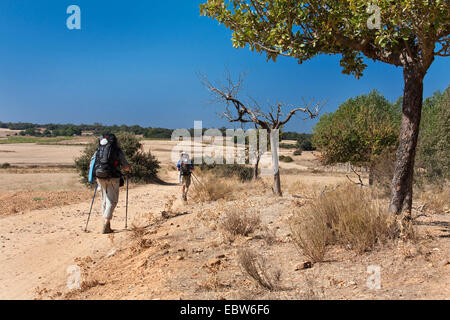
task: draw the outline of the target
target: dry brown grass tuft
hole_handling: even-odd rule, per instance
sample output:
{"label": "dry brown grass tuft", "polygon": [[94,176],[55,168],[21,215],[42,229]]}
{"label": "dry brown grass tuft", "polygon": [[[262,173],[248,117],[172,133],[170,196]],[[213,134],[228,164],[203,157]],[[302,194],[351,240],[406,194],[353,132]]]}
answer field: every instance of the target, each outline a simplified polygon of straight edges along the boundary
{"label": "dry brown grass tuft", "polygon": [[247,249],[243,249],[238,253],[239,257],[239,262],[244,271],[252,278],[262,287],[270,291],[273,291],[281,289],[280,283],[281,277],[281,270],[278,269],[274,271],[269,270],[266,259]]}
{"label": "dry brown grass tuft", "polygon": [[216,201],[222,199],[228,200],[232,199],[233,195],[235,191],[240,190],[240,183],[227,178],[218,178],[210,174],[204,174],[200,177],[198,182],[194,176],[192,177],[193,183],[193,187],[190,193],[193,200],[197,202],[209,202]]}
{"label": "dry brown grass tuft", "polygon": [[229,235],[234,236],[240,235],[247,236],[255,231],[261,224],[261,220],[259,216],[255,214],[250,214],[243,211],[238,210],[238,208],[233,208],[225,212],[225,216],[221,222],[222,229],[226,231]]}
{"label": "dry brown grass tuft", "polygon": [[385,205],[374,199],[372,192],[368,189],[350,185],[346,185],[332,192],[326,193],[317,200],[310,203],[295,213],[291,223],[292,232],[295,242],[305,255],[309,257],[315,262],[323,261],[329,244],[338,244],[346,248],[354,250],[360,253],[373,249],[377,244],[382,243],[397,236],[384,209]]}
{"label": "dry brown grass tuft", "polygon": [[324,188],[325,187],[317,183],[307,184],[303,182],[298,180],[293,181],[287,185],[287,189],[290,194],[306,199],[314,199],[320,196],[321,192]]}
{"label": "dry brown grass tuft", "polygon": [[450,212],[450,185],[446,185],[442,187],[428,187],[423,191],[418,194],[418,201],[423,203],[423,210],[433,213],[437,213],[442,214]]}

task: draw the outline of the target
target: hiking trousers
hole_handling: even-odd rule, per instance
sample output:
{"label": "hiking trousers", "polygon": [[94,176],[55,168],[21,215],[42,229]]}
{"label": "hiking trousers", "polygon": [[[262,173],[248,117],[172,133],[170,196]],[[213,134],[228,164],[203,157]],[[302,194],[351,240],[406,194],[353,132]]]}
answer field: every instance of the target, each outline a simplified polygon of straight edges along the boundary
{"label": "hiking trousers", "polygon": [[106,219],[112,219],[114,211],[118,203],[120,186],[120,178],[111,178],[109,179],[98,179],[98,182],[101,188],[102,194],[102,207],[103,217]]}

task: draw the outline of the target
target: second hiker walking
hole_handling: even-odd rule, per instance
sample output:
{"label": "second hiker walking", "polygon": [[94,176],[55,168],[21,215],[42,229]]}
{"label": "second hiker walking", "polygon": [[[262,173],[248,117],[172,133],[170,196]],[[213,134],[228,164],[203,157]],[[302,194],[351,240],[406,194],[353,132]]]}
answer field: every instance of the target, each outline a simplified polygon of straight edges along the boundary
{"label": "second hiker walking", "polygon": [[189,188],[191,184],[191,179],[192,171],[194,170],[194,166],[190,159],[189,155],[187,153],[183,152],[182,151],[180,160],[178,162],[177,166],[179,173],[179,181],[181,185],[182,183],[182,199],[183,201],[187,201],[187,195]]}

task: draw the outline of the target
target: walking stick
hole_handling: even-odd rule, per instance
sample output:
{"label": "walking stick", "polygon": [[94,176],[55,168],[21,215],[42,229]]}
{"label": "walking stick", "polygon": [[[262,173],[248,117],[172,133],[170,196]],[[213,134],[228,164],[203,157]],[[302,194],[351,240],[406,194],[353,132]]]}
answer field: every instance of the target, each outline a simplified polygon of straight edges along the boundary
{"label": "walking stick", "polygon": [[127,176],[126,181],[127,179],[126,186],[126,214],[125,229],[127,229],[127,224],[128,208],[128,197],[129,181],[129,176],[127,173]]}
{"label": "walking stick", "polygon": [[96,183],[94,193],[90,209],[84,232],[87,232],[87,229],[91,214],[95,198],[98,186]]}
{"label": "walking stick", "polygon": [[195,175],[192,171],[192,174],[194,177],[203,188],[205,188],[205,187]]}

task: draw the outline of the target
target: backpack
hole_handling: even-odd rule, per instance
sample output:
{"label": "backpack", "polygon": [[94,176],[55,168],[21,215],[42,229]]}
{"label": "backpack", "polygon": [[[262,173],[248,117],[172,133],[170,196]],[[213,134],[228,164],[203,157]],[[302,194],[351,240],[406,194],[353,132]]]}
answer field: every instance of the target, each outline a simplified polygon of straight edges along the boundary
{"label": "backpack", "polygon": [[99,140],[99,145],[97,149],[96,158],[93,172],[94,170],[95,177],[103,179],[114,178],[121,176],[120,172],[118,168],[119,163],[118,158],[118,150],[117,139],[114,134],[106,134],[101,136]]}
{"label": "backpack", "polygon": [[180,171],[182,176],[189,176],[191,173],[191,162],[188,156],[183,156],[181,160],[180,161]]}

